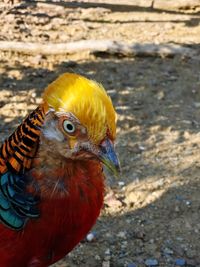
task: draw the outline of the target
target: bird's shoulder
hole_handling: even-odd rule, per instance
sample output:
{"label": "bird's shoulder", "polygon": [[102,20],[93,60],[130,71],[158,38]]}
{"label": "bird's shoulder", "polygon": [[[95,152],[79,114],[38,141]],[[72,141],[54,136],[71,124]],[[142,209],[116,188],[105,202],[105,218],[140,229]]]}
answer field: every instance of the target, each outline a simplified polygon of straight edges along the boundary
{"label": "bird's shoulder", "polygon": [[29,183],[29,177],[25,174],[31,169],[33,160],[38,150],[41,127],[44,120],[44,109],[40,106],[33,111],[32,111],[10,136],[5,140],[0,149],[0,221],[10,228],[18,230],[23,228],[26,222],[29,218],[38,217],[38,210],[35,208],[37,200],[30,194],[26,192],[27,183]]}

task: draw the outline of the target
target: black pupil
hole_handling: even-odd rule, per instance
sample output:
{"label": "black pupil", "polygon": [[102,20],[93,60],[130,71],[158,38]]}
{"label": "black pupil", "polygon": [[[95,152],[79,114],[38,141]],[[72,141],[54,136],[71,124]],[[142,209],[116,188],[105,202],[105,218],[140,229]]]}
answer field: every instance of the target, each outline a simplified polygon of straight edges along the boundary
{"label": "black pupil", "polygon": [[67,125],[67,129],[70,131],[74,130],[73,129],[73,125],[68,123]]}

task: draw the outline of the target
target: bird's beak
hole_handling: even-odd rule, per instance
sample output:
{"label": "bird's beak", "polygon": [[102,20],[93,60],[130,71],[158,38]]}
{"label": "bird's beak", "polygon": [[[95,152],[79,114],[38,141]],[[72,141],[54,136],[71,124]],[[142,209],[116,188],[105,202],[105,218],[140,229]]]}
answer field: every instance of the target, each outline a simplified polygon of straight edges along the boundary
{"label": "bird's beak", "polygon": [[106,138],[101,144],[99,147],[100,148],[98,157],[104,165],[108,167],[108,168],[115,176],[119,176],[120,170],[120,164],[117,156],[112,142],[110,139]]}

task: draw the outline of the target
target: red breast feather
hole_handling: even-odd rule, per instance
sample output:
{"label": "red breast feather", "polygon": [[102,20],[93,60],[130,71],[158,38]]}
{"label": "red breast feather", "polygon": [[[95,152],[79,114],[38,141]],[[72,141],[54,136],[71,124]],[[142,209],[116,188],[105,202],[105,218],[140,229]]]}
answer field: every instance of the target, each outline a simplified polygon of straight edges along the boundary
{"label": "red breast feather", "polygon": [[[45,267],[55,262],[63,257],[77,245],[84,237],[93,225],[99,215],[103,203],[104,185],[104,179],[101,164],[92,161],[78,162],[72,162],[67,164],[67,170],[55,170],[57,178],[64,173],[68,176],[69,172],[69,168],[71,168],[70,172],[72,173],[71,177],[67,177],[65,187],[65,197],[61,196],[60,192],[56,191],[52,197],[41,199],[40,209],[41,215],[39,219],[29,221],[24,230],[20,232],[16,232],[0,225],[0,233],[1,237],[0,246],[0,266],[13,267]],[[43,192],[41,198],[46,195],[47,192]]]}

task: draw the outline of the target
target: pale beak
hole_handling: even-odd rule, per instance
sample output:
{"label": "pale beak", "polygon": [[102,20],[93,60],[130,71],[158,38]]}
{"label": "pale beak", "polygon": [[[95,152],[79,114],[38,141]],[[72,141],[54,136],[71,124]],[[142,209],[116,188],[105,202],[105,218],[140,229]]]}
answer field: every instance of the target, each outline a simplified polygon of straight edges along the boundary
{"label": "pale beak", "polygon": [[112,142],[110,139],[106,138],[101,144],[99,147],[100,149],[98,157],[102,162],[115,176],[119,176],[120,170],[120,164],[117,156]]}

